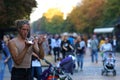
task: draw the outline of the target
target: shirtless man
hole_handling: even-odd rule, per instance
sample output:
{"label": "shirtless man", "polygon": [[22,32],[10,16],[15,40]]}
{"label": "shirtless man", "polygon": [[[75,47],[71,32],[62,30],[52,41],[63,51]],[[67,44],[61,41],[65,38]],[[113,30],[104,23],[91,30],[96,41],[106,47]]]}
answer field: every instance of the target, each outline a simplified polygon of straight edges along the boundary
{"label": "shirtless man", "polygon": [[26,39],[30,31],[30,26],[28,21],[26,20],[17,20],[15,23],[16,26],[18,30],[18,36],[9,41],[8,45],[10,50],[10,52],[12,56],[14,63],[12,70],[11,76],[11,80],[31,80],[31,60],[32,52],[34,52],[41,58],[45,57],[44,56],[44,53],[42,47],[41,43],[42,44],[41,38],[38,42],[35,39],[33,44],[29,43],[28,42]]}

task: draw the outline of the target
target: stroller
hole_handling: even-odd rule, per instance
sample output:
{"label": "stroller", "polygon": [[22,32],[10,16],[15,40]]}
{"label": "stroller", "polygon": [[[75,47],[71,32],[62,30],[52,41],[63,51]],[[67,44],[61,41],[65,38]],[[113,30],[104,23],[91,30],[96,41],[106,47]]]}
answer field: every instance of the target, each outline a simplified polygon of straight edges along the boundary
{"label": "stroller", "polygon": [[65,58],[60,62],[60,66],[62,69],[63,70],[65,71],[63,72],[70,73],[73,75],[73,73],[75,66],[75,57],[71,55],[70,55]]}
{"label": "stroller", "polygon": [[106,73],[106,77],[110,71],[111,72],[112,72],[114,77],[115,76],[116,76],[115,63],[116,59],[115,61],[115,57],[114,52],[110,51],[107,51],[103,53],[103,61],[102,59],[103,63],[103,68],[101,74],[101,75],[105,75],[103,74]]}
{"label": "stroller", "polygon": [[[67,73],[66,75],[62,69],[55,66],[45,59],[42,59],[48,64],[49,64],[48,68],[44,70],[41,76],[41,80],[73,80]],[[61,75],[62,75],[62,76],[61,77]]]}

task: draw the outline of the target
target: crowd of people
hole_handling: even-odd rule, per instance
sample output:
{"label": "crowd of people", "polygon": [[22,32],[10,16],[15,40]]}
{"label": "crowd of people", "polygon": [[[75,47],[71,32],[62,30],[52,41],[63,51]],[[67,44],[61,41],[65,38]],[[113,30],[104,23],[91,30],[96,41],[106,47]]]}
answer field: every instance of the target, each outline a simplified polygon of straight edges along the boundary
{"label": "crowd of people", "polygon": [[[49,35],[47,34],[40,34],[34,35],[36,34],[28,35],[30,31],[30,25],[28,20],[17,20],[15,23],[16,28],[17,26],[18,31],[18,35],[15,37],[14,38],[8,35],[4,35],[0,36],[0,76],[0,80],[3,80],[5,68],[5,65],[8,65],[9,70],[11,74],[11,80],[34,80],[34,77],[37,76],[37,80],[41,80],[40,77],[42,70],[40,59],[43,59],[45,55],[53,55],[54,57],[54,62],[57,62],[57,60],[61,60],[65,58],[70,55],[72,55],[76,57],[77,65],[78,65],[78,69],[82,71],[83,70],[84,58],[85,54],[88,54],[86,50],[90,50],[88,51],[91,56],[91,62],[94,63],[98,63],[98,51],[102,52],[101,53],[101,54],[105,51],[112,51],[116,52],[117,44],[118,46],[117,40],[115,36],[114,35],[112,40],[108,37],[104,37],[102,36],[99,40],[96,35],[88,36],[87,39],[83,36],[85,35],[75,34],[77,33],[70,34],[66,32],[62,34]],[[32,43],[29,43],[27,40],[28,36],[32,36],[33,38]]]}

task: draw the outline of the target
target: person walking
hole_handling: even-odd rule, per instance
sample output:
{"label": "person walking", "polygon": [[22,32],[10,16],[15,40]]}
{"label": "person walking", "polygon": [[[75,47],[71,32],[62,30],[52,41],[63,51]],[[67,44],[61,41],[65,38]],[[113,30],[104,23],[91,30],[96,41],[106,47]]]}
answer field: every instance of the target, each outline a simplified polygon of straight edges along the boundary
{"label": "person walking", "polygon": [[87,42],[87,46],[86,53],[90,55],[91,55],[91,37],[89,35]]}
{"label": "person walking", "polygon": [[85,41],[79,36],[78,36],[76,41],[77,41],[75,44],[76,54],[78,67],[79,68],[77,69],[82,71],[83,69],[84,56],[85,52],[85,46],[86,48]]}
{"label": "person walking", "polygon": [[32,55],[32,80],[34,80],[35,77],[37,80],[41,80],[42,69],[40,59],[38,56],[38,54],[37,56],[34,52]]}
{"label": "person walking", "polygon": [[103,53],[107,51],[112,51],[113,49],[112,50],[112,45],[109,41],[109,38],[106,37],[105,39],[105,43],[101,45],[100,50],[102,54],[101,56],[104,58],[106,55]]}
{"label": "person walking", "polygon": [[95,60],[97,64],[98,62],[98,45],[99,45],[98,41],[95,34],[94,36],[93,34],[91,41],[91,47],[92,53],[91,51],[91,56],[92,64]]}
{"label": "person walking", "polygon": [[5,61],[5,67],[7,64],[10,74],[12,70],[13,63],[10,52],[8,48],[8,43],[10,39],[11,39],[9,35],[4,35],[4,38],[3,39],[4,41],[3,52],[6,54],[5,59],[4,63]]}
{"label": "person walking", "polygon": [[40,37],[43,37],[43,44],[42,45],[45,55],[49,55],[50,50],[48,40],[47,34],[41,34]]}
{"label": "person walking", "polygon": [[40,58],[44,58],[44,52],[42,46],[42,40],[40,37],[38,42],[35,40],[32,41],[34,42],[30,41],[25,40],[30,36],[28,35],[30,32],[30,25],[28,20],[26,20],[20,19],[22,20],[17,20],[15,21],[15,25],[17,28],[18,32],[18,36],[9,41],[8,44],[9,49],[14,62],[11,74],[11,80],[31,80],[31,63],[32,53],[35,52]]}
{"label": "person walking", "polygon": [[61,43],[61,39],[60,39],[58,34],[56,34],[54,39],[53,40],[53,46],[52,46],[54,54],[54,60],[56,63],[57,58],[61,57],[60,56],[60,51]]}
{"label": "person walking", "polygon": [[72,52],[73,48],[72,45],[71,45],[69,40],[68,39],[68,33],[64,33],[63,36],[63,38],[61,42],[61,46],[63,58],[67,57],[69,55],[74,54]]}
{"label": "person walking", "polygon": [[8,55],[4,53],[3,50],[3,42],[4,44],[3,37],[3,33],[1,33],[0,36],[0,80],[3,80],[4,76],[5,65],[4,60],[5,62],[5,55]]}
{"label": "person walking", "polygon": [[112,46],[113,51],[115,54],[118,46],[118,41],[115,35],[114,35],[112,40],[109,42],[113,45]]}
{"label": "person walking", "polygon": [[12,65],[12,61],[9,50],[7,44],[7,43],[5,40],[5,36],[6,38],[7,42],[8,41],[8,36],[7,38],[6,35],[3,35],[3,33],[0,37],[0,67],[1,65],[0,70],[0,80],[3,80],[4,76],[5,68],[6,65],[8,65],[8,68],[11,75]]}
{"label": "person walking", "polygon": [[[35,53],[33,51],[32,56],[32,62],[31,67],[32,71],[31,75],[32,73],[32,79],[30,80],[34,80],[35,77],[37,80],[41,80],[42,69],[40,60],[39,56]],[[38,43],[38,36],[34,36],[35,39]]]}
{"label": "person walking", "polygon": [[109,38],[105,38],[105,43],[101,45],[100,50],[101,51],[103,52],[108,51],[112,51],[112,44],[109,42]]}

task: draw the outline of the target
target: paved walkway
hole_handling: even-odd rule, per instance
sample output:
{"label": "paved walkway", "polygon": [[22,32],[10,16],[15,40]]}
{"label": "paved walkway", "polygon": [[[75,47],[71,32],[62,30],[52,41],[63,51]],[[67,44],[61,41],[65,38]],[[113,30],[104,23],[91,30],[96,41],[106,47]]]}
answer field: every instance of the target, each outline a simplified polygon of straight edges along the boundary
{"label": "paved walkway", "polygon": [[[84,66],[83,71],[75,71],[73,75],[70,76],[74,79],[72,80],[120,80],[120,53],[117,53],[116,56],[116,65],[115,63],[116,67],[115,68],[117,72],[117,74],[118,75],[114,76],[111,74],[110,74],[107,76],[103,76],[102,77],[101,72],[102,67],[103,69],[101,56],[99,56],[99,60],[97,64],[95,63],[91,63],[91,58],[90,54],[86,54],[84,58]],[[10,80],[10,75],[7,68],[6,67],[5,76],[4,80]],[[46,59],[50,61],[50,62],[54,62],[53,59],[55,58],[52,56],[46,56]],[[42,64],[46,65],[43,61]]]}
{"label": "paved walkway", "polygon": [[115,68],[117,72],[117,75],[115,76],[114,77],[112,73],[111,73],[107,76],[103,76],[101,75],[101,71],[103,68],[102,63],[102,59],[100,55],[99,58],[98,64],[94,63],[91,63],[91,59],[90,55],[86,55],[84,61],[84,67],[83,71],[76,72],[72,77],[74,80],[120,80],[120,54],[118,53],[117,52],[116,61],[116,65],[115,63],[116,67]]}

